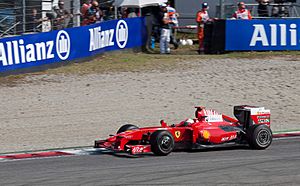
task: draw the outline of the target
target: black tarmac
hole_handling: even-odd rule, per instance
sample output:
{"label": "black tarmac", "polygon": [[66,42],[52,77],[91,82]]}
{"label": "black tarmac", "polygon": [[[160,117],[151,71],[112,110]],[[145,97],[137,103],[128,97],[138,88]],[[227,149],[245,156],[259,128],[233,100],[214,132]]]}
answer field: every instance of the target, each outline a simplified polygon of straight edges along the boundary
{"label": "black tarmac", "polygon": [[0,185],[102,185],[204,185],[300,185],[300,138],[296,138],[282,139],[276,139],[268,149],[264,150],[252,150],[244,147],[222,148],[217,149],[186,152],[174,152],[165,157],[158,157],[150,154],[139,157],[134,157],[123,155],[101,154],[78,156],[69,156],[63,157],[0,162]]}

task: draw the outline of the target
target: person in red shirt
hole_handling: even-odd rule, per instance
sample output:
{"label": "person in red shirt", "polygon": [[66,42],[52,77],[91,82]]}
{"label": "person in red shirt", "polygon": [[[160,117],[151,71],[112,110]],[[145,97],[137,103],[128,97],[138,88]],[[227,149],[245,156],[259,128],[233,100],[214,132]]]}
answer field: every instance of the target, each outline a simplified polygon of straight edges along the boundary
{"label": "person in red shirt", "polygon": [[85,0],[81,7],[80,12],[81,12],[82,20],[82,21],[81,25],[84,26],[89,24],[89,20],[87,14],[88,11],[91,6],[91,4],[90,0]]}
{"label": "person in red shirt", "polygon": [[238,5],[238,10],[233,14],[233,18],[238,19],[251,20],[252,18],[250,11],[247,9],[246,8],[245,3],[243,2],[239,2]]}
{"label": "person in red shirt", "polygon": [[204,25],[209,19],[208,11],[207,11],[209,7],[208,8],[208,3],[204,2],[203,4],[202,2],[202,8],[201,10],[197,12],[196,19],[196,21],[198,25],[198,30],[197,34],[199,42],[199,51],[198,49],[199,54],[205,53],[204,52]]}

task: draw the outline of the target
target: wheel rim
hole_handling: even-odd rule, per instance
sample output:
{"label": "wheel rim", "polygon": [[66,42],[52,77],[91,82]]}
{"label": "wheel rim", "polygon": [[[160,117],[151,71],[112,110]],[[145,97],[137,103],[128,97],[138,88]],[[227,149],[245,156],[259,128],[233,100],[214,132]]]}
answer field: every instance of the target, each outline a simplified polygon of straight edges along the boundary
{"label": "wheel rim", "polygon": [[163,136],[161,140],[160,146],[162,150],[166,151],[170,150],[172,143],[171,142],[171,138],[168,136]]}
{"label": "wheel rim", "polygon": [[266,130],[263,130],[259,131],[259,132],[257,136],[257,139],[256,140],[259,145],[263,147],[268,145],[270,142],[270,133]]}

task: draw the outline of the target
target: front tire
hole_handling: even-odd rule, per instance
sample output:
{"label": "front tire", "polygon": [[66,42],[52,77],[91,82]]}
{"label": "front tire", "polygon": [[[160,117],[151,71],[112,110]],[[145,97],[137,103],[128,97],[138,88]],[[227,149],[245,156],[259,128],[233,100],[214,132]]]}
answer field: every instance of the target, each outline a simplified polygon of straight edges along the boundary
{"label": "front tire", "polygon": [[151,134],[150,139],[151,149],[154,154],[160,156],[165,156],[172,152],[175,146],[174,139],[173,135],[168,131],[164,130],[158,130]]}
{"label": "front tire", "polygon": [[272,132],[270,128],[268,126],[264,125],[257,125],[250,128],[248,136],[248,142],[250,147],[254,149],[265,149],[271,145],[272,141]]}
{"label": "front tire", "polygon": [[122,126],[121,126],[117,132],[117,134],[130,130],[134,129],[138,129],[138,127],[134,125],[130,124],[126,124]]}

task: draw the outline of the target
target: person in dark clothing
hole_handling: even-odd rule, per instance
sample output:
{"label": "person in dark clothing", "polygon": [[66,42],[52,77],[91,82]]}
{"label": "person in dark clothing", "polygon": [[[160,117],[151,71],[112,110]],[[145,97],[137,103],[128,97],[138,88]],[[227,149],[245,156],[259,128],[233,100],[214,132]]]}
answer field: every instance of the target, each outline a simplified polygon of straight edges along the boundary
{"label": "person in dark clothing", "polygon": [[155,6],[157,7],[153,7],[152,12],[153,17],[152,26],[153,24],[152,35],[154,36],[155,40],[155,41],[159,41],[160,36],[161,14],[161,10],[160,6]]}
{"label": "person in dark clothing", "polygon": [[35,8],[33,8],[31,14],[30,12],[26,18],[26,32],[39,32],[43,31],[41,27],[46,25],[41,23],[46,23],[44,22],[49,21],[49,19],[46,13],[46,17],[42,18],[41,15],[42,14],[37,12],[39,11]]}
{"label": "person in dark clothing", "polygon": [[87,14],[86,14],[89,21],[88,25],[89,24],[93,24],[99,21],[103,18],[103,13],[100,9],[99,4],[96,0],[93,0],[91,5],[89,9],[87,10]]}
{"label": "person in dark clothing", "polygon": [[153,25],[154,20],[153,7],[144,7],[142,10],[142,16],[146,17],[145,18],[146,31],[145,36],[146,39],[145,44],[142,48],[143,52],[152,52],[152,50],[153,48],[151,47],[152,43]]}
{"label": "person in dark clothing", "polygon": [[54,7],[54,11],[56,14],[56,19],[54,21],[54,29],[62,29],[67,27],[69,22],[69,18],[72,18],[73,16],[69,11],[64,8],[64,0],[63,2],[62,0],[58,2],[58,7],[56,6]]}
{"label": "person in dark clothing", "polygon": [[258,13],[259,17],[269,17],[268,5],[270,2],[270,0],[256,0],[258,3]]}
{"label": "person in dark clothing", "polygon": [[163,4],[159,5],[161,6],[161,10],[159,15],[160,19],[159,18],[160,22],[161,29],[160,38],[160,53],[163,54],[170,54],[169,41],[170,43],[170,25],[171,21],[167,11],[167,5],[163,3]]}
{"label": "person in dark clothing", "polygon": [[38,30],[38,28],[37,28],[41,22],[41,21],[38,17],[37,13],[37,9],[33,8],[35,9],[32,9],[32,13],[30,15],[29,14],[27,18],[26,31],[29,32],[37,32]]}

